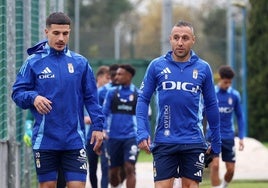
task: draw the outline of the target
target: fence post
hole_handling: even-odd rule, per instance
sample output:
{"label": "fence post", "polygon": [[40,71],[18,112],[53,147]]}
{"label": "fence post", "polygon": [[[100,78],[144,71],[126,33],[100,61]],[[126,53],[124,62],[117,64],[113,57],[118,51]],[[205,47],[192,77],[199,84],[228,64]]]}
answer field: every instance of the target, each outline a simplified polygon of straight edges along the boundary
{"label": "fence post", "polygon": [[16,105],[12,101],[10,97],[12,89],[12,83],[14,83],[15,76],[16,70],[16,57],[15,53],[16,49],[16,43],[15,38],[16,40],[15,28],[16,24],[15,23],[15,12],[16,14],[15,5],[15,1],[7,1],[7,37],[7,107],[7,114],[8,114],[7,118],[8,140],[8,188],[20,188],[18,166],[16,165],[18,161],[18,153],[18,149],[16,141]]}

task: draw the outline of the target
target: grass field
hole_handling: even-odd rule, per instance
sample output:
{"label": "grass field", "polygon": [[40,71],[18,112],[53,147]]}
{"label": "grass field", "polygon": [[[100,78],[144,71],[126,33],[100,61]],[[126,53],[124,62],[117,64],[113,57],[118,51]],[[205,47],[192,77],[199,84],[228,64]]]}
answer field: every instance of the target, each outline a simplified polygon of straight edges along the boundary
{"label": "grass field", "polygon": [[[243,181],[234,181],[229,184],[231,185],[228,185],[228,188],[267,188],[268,186],[268,181],[256,181],[247,180]],[[205,179],[200,185],[200,188],[211,188],[210,182],[209,181]]]}
{"label": "grass field", "polygon": [[[147,154],[143,151],[141,151],[138,158],[138,162],[151,162],[152,160],[152,155],[151,154]],[[264,142],[263,144],[268,148],[268,142]]]}
{"label": "grass field", "polygon": [[[246,181],[238,180],[240,181],[237,180],[233,181],[232,181],[228,188],[268,188],[268,181],[263,181],[245,180]],[[141,151],[138,158],[138,162],[152,162],[152,155],[147,154],[143,151]],[[205,172],[204,179],[203,177],[203,181],[200,185],[200,188],[211,188],[210,182],[208,178],[208,172]],[[268,142],[265,142],[264,144],[268,149]]]}
{"label": "grass field", "polygon": [[152,154],[148,154],[146,153],[142,150],[141,150],[138,157],[138,162],[151,162],[152,160]]}

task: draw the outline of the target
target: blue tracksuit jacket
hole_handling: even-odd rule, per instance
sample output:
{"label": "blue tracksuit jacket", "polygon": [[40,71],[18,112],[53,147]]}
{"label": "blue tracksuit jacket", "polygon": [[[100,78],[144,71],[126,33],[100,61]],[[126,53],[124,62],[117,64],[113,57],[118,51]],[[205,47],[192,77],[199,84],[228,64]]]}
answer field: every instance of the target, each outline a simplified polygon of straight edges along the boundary
{"label": "blue tracksuit jacket", "polygon": [[[32,136],[33,149],[46,149],[59,150],[78,149],[85,146],[85,134],[84,115],[83,111],[85,106],[93,122],[92,129],[102,131],[104,122],[104,116],[102,112],[101,107],[98,103],[96,83],[93,72],[86,58],[67,49],[67,47],[62,51],[57,51],[49,47],[45,40],[38,44],[27,51],[30,56],[26,60],[19,72],[13,87],[12,98],[18,106],[24,109],[30,109],[34,116],[35,122],[33,129],[33,138]],[[52,109],[50,113],[43,115],[38,113],[33,104],[34,100],[37,95],[43,96],[52,101]]]}
{"label": "blue tracksuit jacket", "polygon": [[156,95],[157,111],[158,111],[154,141],[156,143],[164,143],[168,144],[173,143],[187,144],[196,143],[207,143],[203,131],[202,118],[202,113],[204,105],[206,106],[206,112],[207,118],[210,123],[213,136],[212,143],[212,148],[215,153],[220,153],[221,145],[218,107],[215,92],[211,69],[208,63],[201,59],[192,51],[189,61],[184,63],[174,62],[170,50],[167,54],[153,60],[150,64],[147,69],[140,89],[141,93],[139,94],[136,111],[138,129],[137,132],[138,136],[137,140],[139,144],[143,140],[148,138],[149,134],[149,129],[146,125],[146,121],[148,110],[148,106],[154,91]]}

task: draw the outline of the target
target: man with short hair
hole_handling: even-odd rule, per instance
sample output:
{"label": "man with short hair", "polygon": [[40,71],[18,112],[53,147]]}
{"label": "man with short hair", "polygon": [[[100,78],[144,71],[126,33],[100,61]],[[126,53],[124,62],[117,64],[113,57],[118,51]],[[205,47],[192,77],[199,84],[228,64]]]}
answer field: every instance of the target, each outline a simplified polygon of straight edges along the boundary
{"label": "man with short hair", "polygon": [[97,70],[96,74],[96,78],[97,88],[99,88],[106,84],[110,82],[110,79],[109,66],[104,65],[100,66]]}
{"label": "man with short hair", "polygon": [[135,188],[136,184],[136,178],[135,165],[137,160],[138,154],[138,150],[136,140],[136,118],[135,114],[138,90],[132,82],[132,78],[134,77],[135,73],[135,69],[129,64],[120,64],[116,72],[114,84],[118,85],[109,89],[106,95],[103,106],[103,111],[106,117],[107,125],[107,133],[108,137],[107,146],[109,157],[110,164],[109,168],[109,172],[110,182],[112,188],[121,188],[121,183],[123,182],[122,171],[123,170],[126,180],[126,188]]}
{"label": "man with short hair", "polygon": [[[219,172],[219,158],[215,158],[210,165],[210,174],[211,184],[213,188],[226,188],[232,180],[234,174],[235,168],[236,157],[235,140],[235,135],[236,135],[234,122],[233,117],[235,114],[237,121],[238,127],[239,147],[239,151],[242,151],[244,148],[244,136],[245,127],[241,105],[241,101],[240,94],[237,90],[231,87],[232,81],[235,75],[235,73],[231,67],[227,65],[223,65],[218,69],[219,79],[217,85],[215,85],[215,89],[218,101],[220,116],[220,130],[222,142],[221,151],[221,157],[225,164],[226,170],[222,182],[220,181]],[[211,140],[211,132],[209,128],[206,135],[209,142]]]}
{"label": "man with short hair", "polygon": [[[153,154],[154,178],[155,188],[173,188],[174,179],[180,177],[183,188],[198,188],[203,176],[203,170],[205,166],[205,154],[210,152],[218,155],[221,150],[221,145],[218,106],[214,86],[212,72],[209,64],[205,61],[197,56],[192,49],[195,42],[194,30],[191,23],[184,21],[179,21],[172,29],[169,38],[171,49],[168,53],[152,60],[147,69],[141,86],[138,98],[136,112],[138,129],[137,132],[137,140],[140,149]],[[152,143],[150,133],[147,123],[147,113],[151,98],[154,92],[158,111],[154,139]],[[203,131],[202,123],[204,106],[206,115],[212,131],[212,137],[211,148],[208,148]]]}
{"label": "man with short hair", "polygon": [[84,105],[91,117],[93,130],[90,144],[94,144],[94,151],[99,153],[103,138],[102,128],[103,129],[104,118],[101,107],[98,103],[96,81],[92,69],[89,64],[87,59],[79,54],[69,50],[67,45],[69,40],[71,20],[67,15],[61,12],[55,12],[47,16],[45,32],[47,40],[42,41],[26,51],[31,54],[26,60],[19,72],[13,87],[12,98],[17,105],[23,109],[30,109],[35,119],[32,138],[32,145],[36,170],[40,188],[52,188],[56,187],[58,169],[62,168],[68,188],[85,188],[87,170],[87,161],[85,144]]}

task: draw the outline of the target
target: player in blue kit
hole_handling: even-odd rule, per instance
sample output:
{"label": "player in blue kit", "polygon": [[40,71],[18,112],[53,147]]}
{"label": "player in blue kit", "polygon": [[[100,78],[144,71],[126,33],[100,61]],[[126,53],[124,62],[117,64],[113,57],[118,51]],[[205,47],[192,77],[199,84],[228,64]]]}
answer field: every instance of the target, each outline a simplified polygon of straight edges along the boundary
{"label": "player in blue kit", "polygon": [[[98,182],[97,171],[99,159],[100,157],[101,167],[101,188],[108,188],[108,160],[105,147],[105,136],[102,144],[101,155],[99,155],[94,151],[93,150],[94,145],[90,144],[90,143],[92,132],[90,128],[91,121],[90,118],[87,113],[85,113],[85,117],[84,119],[87,126],[86,128],[87,132],[87,138],[88,142],[86,145],[88,159],[89,169],[89,178],[91,186],[91,188],[98,188]],[[96,78],[98,91],[112,80],[110,80],[110,75],[109,66],[104,65],[99,67],[96,73]],[[101,104],[99,99],[100,106],[102,103]],[[100,95],[98,95],[99,97],[100,99]]]}
{"label": "player in blue kit", "polygon": [[56,187],[57,174],[59,167],[63,171],[68,188],[85,188],[87,170],[87,161],[85,144],[84,105],[91,118],[93,131],[90,144],[94,144],[94,151],[100,153],[103,136],[102,131],[105,117],[102,112],[101,107],[98,103],[96,81],[92,70],[86,58],[76,53],[69,50],[67,45],[69,40],[71,19],[62,12],[55,12],[47,16],[45,32],[47,40],[42,41],[26,51],[31,54],[26,60],[19,72],[13,87],[12,98],[17,105],[23,109],[29,109],[33,115],[35,120],[32,135],[32,145],[36,169],[40,188]]}
{"label": "player in blue kit", "polygon": [[[231,181],[233,177],[235,169],[235,140],[234,140],[236,133],[233,119],[233,115],[235,115],[237,120],[238,128],[239,145],[239,149],[241,152],[244,148],[244,135],[245,127],[243,118],[243,114],[241,108],[241,104],[240,95],[238,91],[231,87],[232,81],[235,75],[235,73],[230,66],[224,65],[219,68],[219,80],[215,88],[216,93],[218,101],[220,116],[220,130],[222,142],[222,151],[221,155],[222,159],[225,163],[226,169],[222,183],[220,182],[219,173],[219,158],[215,158],[210,165],[210,174],[211,184],[213,188],[226,188]],[[209,142],[211,139],[211,132],[209,128],[206,135]]]}
{"label": "player in blue kit", "polygon": [[[217,156],[221,151],[221,145],[218,107],[214,87],[212,72],[208,63],[198,57],[192,49],[191,49],[195,42],[194,29],[190,23],[183,21],[179,21],[172,29],[169,38],[172,50],[166,54],[155,59],[149,64],[140,88],[141,92],[138,97],[136,112],[138,129],[137,130],[137,139],[139,147],[149,153],[152,152],[153,156],[154,176],[155,188],[173,188],[174,178],[181,177],[183,188],[197,188],[202,180],[204,164],[205,153],[209,151]],[[151,98],[155,92],[156,97],[157,113],[157,118],[154,139],[153,143],[151,140],[149,127],[147,125],[147,116],[148,108]],[[206,140],[203,132],[202,115],[205,106],[205,110],[212,134],[211,148],[208,148]]]}
{"label": "player in blue kit", "polygon": [[98,89],[98,93],[99,101],[100,105],[103,105],[104,100],[106,96],[108,90],[113,87],[118,85],[115,82],[115,80],[116,72],[119,66],[118,64],[113,64],[109,66],[109,70],[110,78],[111,82],[107,83],[101,87],[99,88]]}
{"label": "player in blue kit", "polygon": [[135,165],[137,160],[138,154],[138,149],[136,141],[136,128],[137,124],[135,115],[138,91],[137,87],[132,83],[132,79],[135,74],[135,68],[128,64],[120,64],[116,72],[115,82],[118,86],[111,88],[107,93],[104,102],[103,107],[103,111],[107,119],[107,134],[108,136],[107,147],[110,159],[109,172],[110,179],[110,183],[112,188],[117,188],[121,187],[122,179],[122,165],[125,175],[127,188],[134,188],[136,184],[136,178]]}

